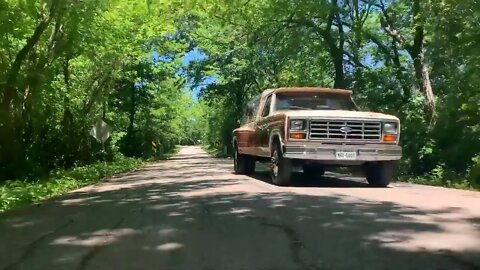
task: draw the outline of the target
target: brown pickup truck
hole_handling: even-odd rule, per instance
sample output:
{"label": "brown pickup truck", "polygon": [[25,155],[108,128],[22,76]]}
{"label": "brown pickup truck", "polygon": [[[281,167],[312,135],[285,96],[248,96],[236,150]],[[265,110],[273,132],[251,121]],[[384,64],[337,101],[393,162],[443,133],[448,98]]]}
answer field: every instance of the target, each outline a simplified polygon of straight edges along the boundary
{"label": "brown pickup truck", "polygon": [[384,187],[389,184],[397,164],[403,154],[399,144],[400,122],[397,117],[380,113],[360,111],[353,101],[351,91],[340,89],[296,87],[298,88],[287,88],[269,89],[249,102],[240,127],[233,131],[234,161],[234,169],[237,174],[252,174],[255,170],[256,161],[266,161],[270,163],[270,172],[273,184],[286,185],[290,184],[293,167],[302,167],[304,173],[310,176],[323,176],[326,166],[351,166],[362,168],[370,185]]}

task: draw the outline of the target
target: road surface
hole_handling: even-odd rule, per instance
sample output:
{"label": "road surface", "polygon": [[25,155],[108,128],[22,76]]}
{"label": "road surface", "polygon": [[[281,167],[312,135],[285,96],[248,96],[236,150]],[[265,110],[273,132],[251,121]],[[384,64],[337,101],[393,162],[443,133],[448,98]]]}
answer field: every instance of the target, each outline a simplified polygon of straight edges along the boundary
{"label": "road surface", "polygon": [[115,177],[97,185],[84,188],[62,197],[0,215],[0,269],[184,269],[188,270],[233,269],[258,270],[290,269],[480,269],[480,193],[399,183],[385,189],[368,187],[364,182],[345,178],[304,179],[300,173],[294,177],[300,183],[293,187],[278,187],[270,184],[266,173],[259,172],[252,178],[232,174],[232,160],[213,159],[197,147],[185,147],[171,160],[153,164],[135,172]]}

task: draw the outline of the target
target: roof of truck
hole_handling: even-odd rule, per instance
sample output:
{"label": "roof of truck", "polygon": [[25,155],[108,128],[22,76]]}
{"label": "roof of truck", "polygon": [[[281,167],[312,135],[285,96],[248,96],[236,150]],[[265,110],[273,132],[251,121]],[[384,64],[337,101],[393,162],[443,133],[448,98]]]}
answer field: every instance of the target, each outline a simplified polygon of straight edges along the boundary
{"label": "roof of truck", "polygon": [[276,93],[297,92],[303,93],[312,92],[324,93],[339,94],[352,95],[352,91],[351,90],[341,89],[332,88],[314,87],[281,87],[283,88],[268,89],[263,92],[263,96],[267,95],[274,92]]}

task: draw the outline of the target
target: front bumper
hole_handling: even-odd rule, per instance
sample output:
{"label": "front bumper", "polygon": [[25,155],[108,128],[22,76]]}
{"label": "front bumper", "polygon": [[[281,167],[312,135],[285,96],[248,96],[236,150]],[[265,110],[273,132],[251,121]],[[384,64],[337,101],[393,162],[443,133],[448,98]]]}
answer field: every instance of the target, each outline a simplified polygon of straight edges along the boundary
{"label": "front bumper", "polygon": [[360,145],[345,145],[324,144],[313,146],[303,145],[283,145],[283,156],[287,158],[296,159],[326,161],[337,161],[336,153],[339,151],[356,152],[356,157],[355,161],[393,161],[401,159],[402,153],[402,148],[397,145],[380,144]]}

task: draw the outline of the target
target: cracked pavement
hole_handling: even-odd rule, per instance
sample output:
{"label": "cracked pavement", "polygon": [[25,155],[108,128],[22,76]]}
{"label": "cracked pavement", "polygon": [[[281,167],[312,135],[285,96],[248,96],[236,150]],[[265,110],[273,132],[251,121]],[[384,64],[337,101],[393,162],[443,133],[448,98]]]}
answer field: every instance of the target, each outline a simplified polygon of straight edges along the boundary
{"label": "cracked pavement", "polygon": [[428,269],[480,269],[480,193],[401,183],[395,183],[385,189],[368,187],[363,179],[330,174],[320,179],[306,179],[300,172],[295,175],[296,185],[291,187],[278,187],[268,183],[268,174],[261,167],[253,177],[233,175],[231,160],[211,158],[198,147],[183,147],[179,154],[170,160],[155,163],[134,172],[120,175],[93,186],[89,186],[57,198],[0,215],[0,269],[216,269]]}

